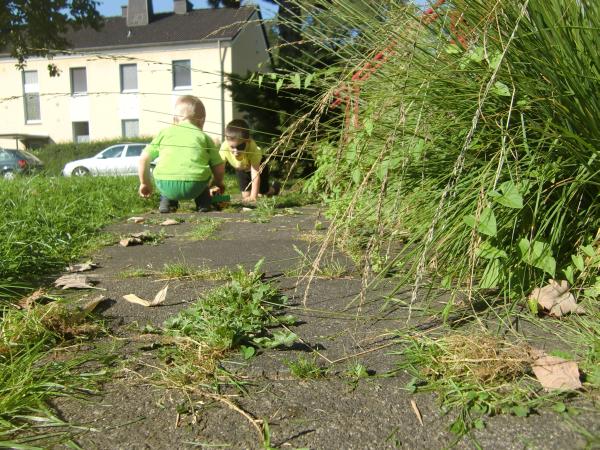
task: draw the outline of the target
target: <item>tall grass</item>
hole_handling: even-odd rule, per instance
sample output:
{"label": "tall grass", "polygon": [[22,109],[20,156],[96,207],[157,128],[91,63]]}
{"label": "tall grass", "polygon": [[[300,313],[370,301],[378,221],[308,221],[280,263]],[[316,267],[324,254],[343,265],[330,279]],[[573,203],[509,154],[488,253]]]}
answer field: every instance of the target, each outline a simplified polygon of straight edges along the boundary
{"label": "tall grass", "polygon": [[0,182],[0,256],[0,291],[10,291],[10,286],[39,280],[39,276],[59,268],[72,259],[80,256],[90,249],[101,227],[123,216],[141,211],[155,203],[142,200],[137,196],[137,181],[134,177],[124,178],[55,178],[39,177],[18,179]]}
{"label": "tall grass", "polygon": [[[305,37],[344,57],[345,66],[311,74],[311,82],[330,87],[326,95],[316,100],[306,99],[307,111],[304,121],[293,124],[288,133],[302,132],[307,138],[301,151],[315,155],[318,169],[306,187],[309,192],[322,192],[334,223],[328,236],[342,244],[359,242],[366,272],[402,271],[414,286],[413,301],[420,295],[420,285],[433,281],[473,293],[493,289],[509,298],[519,298],[550,277],[567,279],[579,289],[592,281],[591,272],[572,262],[587,251],[598,252],[600,161],[597,154],[600,141],[600,54],[595,43],[600,27],[600,3],[572,0],[454,0],[437,9],[437,20],[428,20],[416,6],[397,1],[371,2],[348,2],[333,0],[325,13],[310,2],[302,2],[302,8],[311,18],[313,35]],[[338,119],[323,125],[315,118],[329,109],[336,90],[342,92]],[[328,31],[342,26],[355,32],[335,43],[322,39]],[[364,81],[352,81],[352,76],[368,62],[377,67]],[[384,49],[383,64],[378,64],[372,57]],[[408,232],[409,244],[400,246],[398,240]]]}

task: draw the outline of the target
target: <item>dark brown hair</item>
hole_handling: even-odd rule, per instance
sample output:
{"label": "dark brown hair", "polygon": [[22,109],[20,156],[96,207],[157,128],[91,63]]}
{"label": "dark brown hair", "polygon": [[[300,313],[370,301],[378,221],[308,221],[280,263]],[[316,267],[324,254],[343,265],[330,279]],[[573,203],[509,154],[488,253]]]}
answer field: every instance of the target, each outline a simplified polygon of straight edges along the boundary
{"label": "dark brown hair", "polygon": [[235,119],[228,123],[225,129],[225,136],[235,139],[249,139],[250,135],[249,124],[245,120],[241,119]]}

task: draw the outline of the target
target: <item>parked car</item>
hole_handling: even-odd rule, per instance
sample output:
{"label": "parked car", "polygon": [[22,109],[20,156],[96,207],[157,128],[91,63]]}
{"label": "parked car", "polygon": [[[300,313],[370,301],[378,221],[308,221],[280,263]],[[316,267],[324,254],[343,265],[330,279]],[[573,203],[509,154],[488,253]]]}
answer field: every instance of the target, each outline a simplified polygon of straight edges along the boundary
{"label": "parked car", "polygon": [[93,157],[69,162],[64,167],[62,172],[64,176],[82,176],[93,175],[97,176],[128,175],[136,175],[140,155],[147,144],[143,143],[121,143],[108,147]]}
{"label": "parked car", "polygon": [[24,150],[0,148],[0,175],[5,179],[12,179],[17,175],[30,173],[41,170],[44,168],[42,161],[32,154]]}

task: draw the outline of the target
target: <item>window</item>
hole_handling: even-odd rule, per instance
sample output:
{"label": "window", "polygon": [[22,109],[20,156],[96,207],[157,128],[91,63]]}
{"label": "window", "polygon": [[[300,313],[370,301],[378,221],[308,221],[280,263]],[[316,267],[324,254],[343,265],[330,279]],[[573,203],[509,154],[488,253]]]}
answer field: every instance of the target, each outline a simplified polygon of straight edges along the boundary
{"label": "window", "polygon": [[121,64],[120,68],[121,92],[129,92],[138,90],[137,69],[137,64]]}
{"label": "window", "polygon": [[190,60],[177,60],[172,62],[173,82],[173,89],[180,89],[191,88],[191,67]]}
{"label": "window", "polygon": [[37,71],[23,71],[23,93],[25,116],[26,123],[38,122],[41,121],[40,103],[38,79]]}
{"label": "window", "polygon": [[122,120],[122,136],[130,138],[139,136],[139,119],[128,119],[126,120]]}
{"label": "window", "polygon": [[128,147],[126,154],[126,157],[136,157],[140,156],[142,152],[146,145],[144,144],[129,144]]}
{"label": "window", "polygon": [[74,142],[79,143],[84,143],[89,142],[89,122],[72,122],[73,130],[73,138]]}
{"label": "window", "polygon": [[121,157],[121,155],[125,147],[124,145],[118,145],[109,148],[103,152],[102,153],[102,159],[113,158],[117,158]]}
{"label": "window", "polygon": [[87,87],[86,68],[70,68],[71,84],[71,91],[72,95],[83,94],[87,93]]}

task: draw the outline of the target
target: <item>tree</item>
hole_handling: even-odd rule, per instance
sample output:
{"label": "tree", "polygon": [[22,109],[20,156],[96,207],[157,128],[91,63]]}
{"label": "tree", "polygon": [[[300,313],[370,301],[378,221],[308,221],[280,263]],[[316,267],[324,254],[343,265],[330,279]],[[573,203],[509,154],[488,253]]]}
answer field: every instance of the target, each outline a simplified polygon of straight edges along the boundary
{"label": "tree", "polygon": [[[59,50],[68,48],[69,44],[64,34],[70,29],[78,29],[82,27],[91,27],[97,31],[102,25],[102,18],[97,10],[97,0],[5,0],[0,8],[0,49],[10,52],[11,56],[17,59],[20,69],[24,66],[27,58],[31,56],[46,56],[53,50]],[[52,74],[52,66],[49,70]]]}

